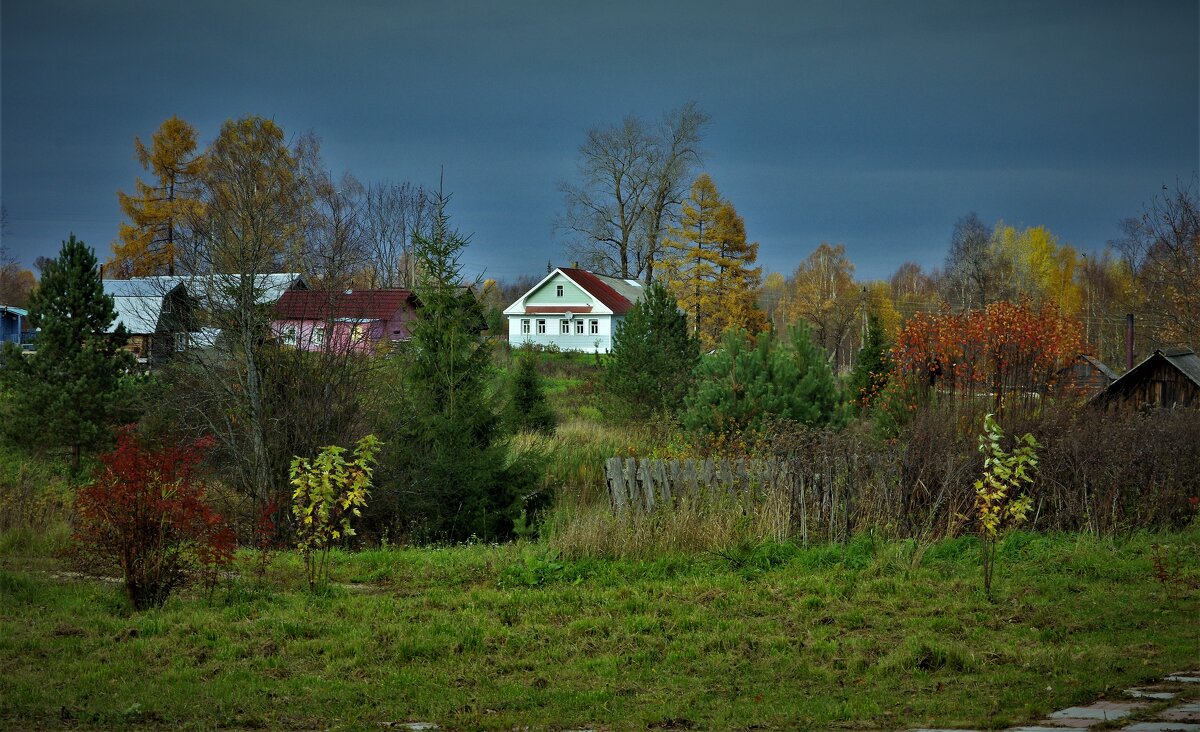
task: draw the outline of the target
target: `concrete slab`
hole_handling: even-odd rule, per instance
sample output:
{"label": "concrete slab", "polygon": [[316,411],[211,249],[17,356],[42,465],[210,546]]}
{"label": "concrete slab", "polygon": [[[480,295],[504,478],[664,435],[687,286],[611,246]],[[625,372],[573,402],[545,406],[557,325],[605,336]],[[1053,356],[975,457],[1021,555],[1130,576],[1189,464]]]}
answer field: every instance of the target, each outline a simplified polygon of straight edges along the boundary
{"label": "concrete slab", "polygon": [[1157,715],[1161,719],[1177,722],[1195,723],[1200,724],[1200,703],[1189,703],[1167,709]]}
{"label": "concrete slab", "polygon": [[1129,715],[1138,705],[1132,703],[1128,704],[1122,704],[1111,702],[1097,702],[1091,705],[1082,707],[1071,707],[1051,713],[1046,717],[1059,723],[1067,719],[1094,720],[1101,721],[1119,719]]}
{"label": "concrete slab", "polygon": [[1196,671],[1182,671],[1166,676],[1164,680],[1179,683],[1200,683],[1200,670]]}
{"label": "concrete slab", "polygon": [[1091,718],[1056,718],[1039,720],[1040,723],[1051,725],[1060,730],[1065,728],[1078,729],[1085,729],[1100,724],[1106,720]]}
{"label": "concrete slab", "polygon": [[1123,732],[1200,732],[1200,724],[1194,724],[1175,722],[1141,722],[1125,727],[1121,728]]}
{"label": "concrete slab", "polygon": [[1142,698],[1160,700],[1167,700],[1175,698],[1179,693],[1170,691],[1157,687],[1142,687],[1140,688],[1133,688],[1125,690],[1125,694],[1134,698]]}
{"label": "concrete slab", "polygon": [[1063,726],[1041,726],[1035,725],[1033,726],[1024,726],[1005,729],[1005,732],[1063,732]]}

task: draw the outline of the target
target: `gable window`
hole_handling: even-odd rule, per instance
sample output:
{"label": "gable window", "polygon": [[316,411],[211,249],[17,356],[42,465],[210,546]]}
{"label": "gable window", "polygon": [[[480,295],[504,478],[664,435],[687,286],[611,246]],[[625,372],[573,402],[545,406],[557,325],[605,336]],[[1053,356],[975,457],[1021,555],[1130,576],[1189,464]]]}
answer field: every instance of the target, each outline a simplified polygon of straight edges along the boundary
{"label": "gable window", "polygon": [[521,322],[521,334],[530,334],[531,330],[530,328],[531,322],[529,319],[523,319]]}
{"label": "gable window", "polygon": [[564,286],[560,284],[556,286],[556,296],[560,298],[564,296]]}
{"label": "gable window", "polygon": [[590,322],[590,334],[595,335],[599,334],[599,320],[593,318]]}
{"label": "gable window", "polygon": [[565,335],[570,334],[570,328],[571,320],[560,320],[560,333]]}
{"label": "gable window", "polygon": [[584,334],[584,320],[575,320],[575,333],[579,335]]}
{"label": "gable window", "polygon": [[537,334],[546,334],[546,320],[542,319],[537,319],[536,324]]}

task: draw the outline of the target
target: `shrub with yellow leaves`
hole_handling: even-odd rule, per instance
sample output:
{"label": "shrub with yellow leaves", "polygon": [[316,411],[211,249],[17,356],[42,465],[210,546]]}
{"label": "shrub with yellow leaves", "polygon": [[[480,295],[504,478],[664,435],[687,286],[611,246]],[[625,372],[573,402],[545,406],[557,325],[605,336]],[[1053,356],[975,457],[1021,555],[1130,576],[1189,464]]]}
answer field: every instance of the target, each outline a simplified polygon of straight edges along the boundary
{"label": "shrub with yellow leaves", "polygon": [[976,494],[975,509],[982,546],[983,571],[985,592],[990,597],[997,542],[1006,532],[1024,521],[1032,505],[1031,497],[1017,494],[1023,483],[1033,483],[1032,474],[1038,465],[1037,450],[1041,446],[1030,433],[1018,437],[1011,452],[1005,450],[1003,445],[1004,433],[993,414],[987,414],[984,420],[984,430],[979,439],[979,449],[985,456],[983,474],[974,484]]}

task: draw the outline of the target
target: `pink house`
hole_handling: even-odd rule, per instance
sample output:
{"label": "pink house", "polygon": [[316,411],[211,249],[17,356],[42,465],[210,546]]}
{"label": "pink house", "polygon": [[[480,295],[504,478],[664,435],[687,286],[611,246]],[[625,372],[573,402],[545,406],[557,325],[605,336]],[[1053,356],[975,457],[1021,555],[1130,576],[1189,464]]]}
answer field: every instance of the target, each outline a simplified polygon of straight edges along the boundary
{"label": "pink house", "polygon": [[275,335],[285,344],[311,351],[326,350],[371,352],[382,342],[409,340],[410,334],[409,325],[415,318],[419,303],[411,290],[397,289],[349,290],[342,292],[307,290],[287,290],[275,304],[272,325]]}

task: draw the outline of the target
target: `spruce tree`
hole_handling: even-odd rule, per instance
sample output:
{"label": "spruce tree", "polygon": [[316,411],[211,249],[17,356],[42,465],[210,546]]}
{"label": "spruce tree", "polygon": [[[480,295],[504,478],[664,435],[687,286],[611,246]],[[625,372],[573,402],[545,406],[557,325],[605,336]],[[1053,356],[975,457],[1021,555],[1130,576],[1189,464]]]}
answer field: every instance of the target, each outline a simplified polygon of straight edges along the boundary
{"label": "spruce tree", "polygon": [[406,348],[395,361],[401,387],[383,428],[386,439],[383,482],[390,482],[396,494],[394,519],[418,526],[427,539],[461,541],[473,536],[486,540],[507,538],[521,509],[521,493],[530,488],[534,479],[521,464],[511,464],[501,435],[499,409],[488,385],[492,372],[490,345],[482,334],[485,312],[471,289],[463,280],[460,258],[468,240],[450,227],[446,209],[448,198],[439,194],[431,233],[414,237],[419,276],[416,291],[421,307]]}
{"label": "spruce tree", "polygon": [[518,358],[516,370],[511,378],[510,397],[508,408],[508,423],[513,431],[526,431],[552,433],[556,425],[556,417],[547,400],[544,390],[541,377],[536,368],[536,356],[530,351],[523,351]]}
{"label": "spruce tree", "polygon": [[866,340],[859,352],[855,366],[849,377],[847,384],[847,398],[855,407],[864,411],[871,407],[876,397],[887,383],[891,368],[889,353],[889,346],[884,336],[878,317],[872,314],[868,318],[868,331]]}
{"label": "spruce tree", "polygon": [[653,412],[672,414],[677,410],[691,389],[692,374],[699,357],[699,345],[696,337],[689,332],[687,317],[679,308],[675,299],[660,282],[652,285],[618,325],[613,337],[613,349],[604,373],[603,381],[607,391],[634,416],[647,416]]}
{"label": "spruce tree", "polygon": [[115,401],[123,372],[132,366],[131,356],[120,348],[128,338],[122,325],[112,333],[107,332],[116,316],[113,298],[105,295],[94,252],[72,235],[63,244],[58,258],[48,263],[29,303],[29,325],[38,330],[35,355],[27,358],[11,347],[5,349],[3,369],[11,395],[1,416],[10,439],[35,447],[67,447],[71,450],[73,471],[78,472],[81,452],[105,444],[111,435],[112,420],[117,413]]}

